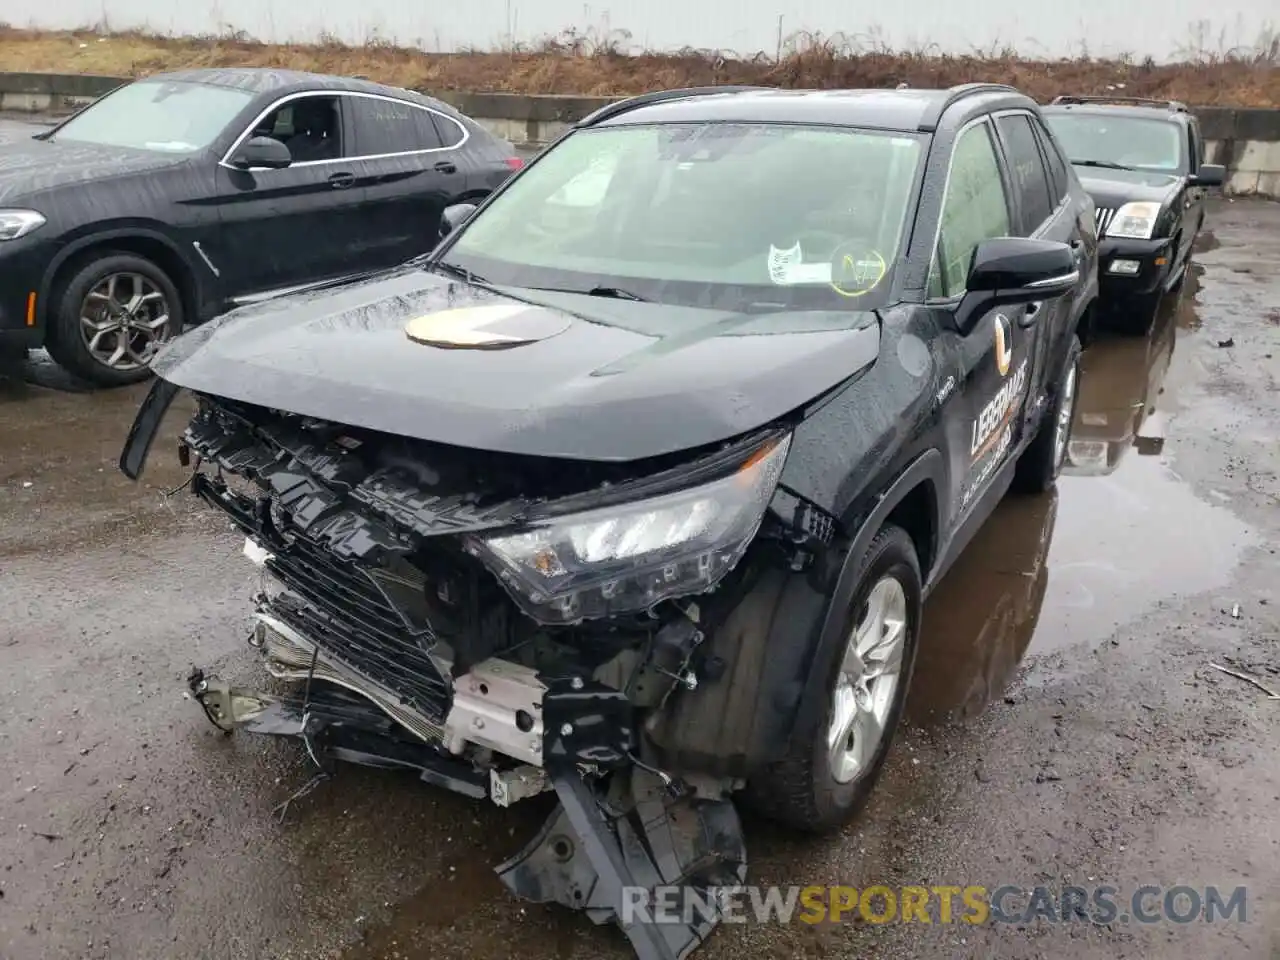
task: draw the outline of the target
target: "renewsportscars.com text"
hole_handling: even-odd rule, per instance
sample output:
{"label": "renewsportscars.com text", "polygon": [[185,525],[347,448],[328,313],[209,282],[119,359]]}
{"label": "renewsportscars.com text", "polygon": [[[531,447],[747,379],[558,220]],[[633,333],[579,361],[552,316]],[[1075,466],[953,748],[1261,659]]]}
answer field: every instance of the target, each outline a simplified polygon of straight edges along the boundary
{"label": "renewsportscars.com text", "polygon": [[857,920],[870,923],[972,924],[1088,923],[1100,925],[1247,921],[1247,889],[1243,887],[1141,885],[1126,891],[1111,885],[1050,887],[1007,885],[992,887],[976,885],[897,886],[718,887],[699,892],[682,887],[624,888],[622,922],[692,923],[709,918],[731,923],[828,923]]}

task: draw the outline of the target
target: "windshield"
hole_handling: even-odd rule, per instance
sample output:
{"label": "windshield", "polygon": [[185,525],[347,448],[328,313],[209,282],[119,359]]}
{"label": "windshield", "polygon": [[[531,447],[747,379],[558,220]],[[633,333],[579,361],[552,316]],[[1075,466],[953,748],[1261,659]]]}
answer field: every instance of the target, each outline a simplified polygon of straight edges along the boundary
{"label": "windshield", "polygon": [[252,99],[250,92],[227,87],[185,82],[167,82],[144,80],[119,88],[91,105],[56,131],[50,139],[182,154],[190,154],[205,149]]}
{"label": "windshield", "polygon": [[1156,119],[1117,116],[1113,114],[1078,114],[1051,114],[1047,116],[1052,129],[1073,164],[1099,163],[1133,169],[1175,173],[1184,171],[1182,128],[1174,122]]}
{"label": "windshield", "polygon": [[467,223],[443,261],[496,285],[577,292],[719,309],[845,310],[869,308],[883,302],[901,242],[922,148],[921,137],[840,128],[750,123],[694,123],[595,128],[573,134],[521,173],[484,211]]}

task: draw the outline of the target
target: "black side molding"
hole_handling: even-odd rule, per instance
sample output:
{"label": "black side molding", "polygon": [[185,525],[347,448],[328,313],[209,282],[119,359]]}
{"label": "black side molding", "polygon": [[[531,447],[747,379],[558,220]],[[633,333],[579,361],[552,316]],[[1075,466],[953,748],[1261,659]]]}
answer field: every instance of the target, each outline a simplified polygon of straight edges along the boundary
{"label": "black side molding", "polygon": [[140,477],[162,420],[181,388],[176,385],[157,377],[143,401],[127,436],[118,464],[120,471],[130,479],[135,481]]}

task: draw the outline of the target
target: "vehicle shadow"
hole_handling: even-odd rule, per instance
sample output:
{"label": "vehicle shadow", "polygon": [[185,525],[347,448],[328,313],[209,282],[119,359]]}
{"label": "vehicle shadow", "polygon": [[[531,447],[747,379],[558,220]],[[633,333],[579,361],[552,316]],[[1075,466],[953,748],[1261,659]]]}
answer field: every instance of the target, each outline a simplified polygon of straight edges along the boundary
{"label": "vehicle shadow", "polygon": [[31,393],[31,388],[40,388],[70,393],[84,393],[101,392],[101,388],[76,377],[57,364],[44,350],[33,350],[24,357],[7,358],[0,366],[0,399],[18,399]]}

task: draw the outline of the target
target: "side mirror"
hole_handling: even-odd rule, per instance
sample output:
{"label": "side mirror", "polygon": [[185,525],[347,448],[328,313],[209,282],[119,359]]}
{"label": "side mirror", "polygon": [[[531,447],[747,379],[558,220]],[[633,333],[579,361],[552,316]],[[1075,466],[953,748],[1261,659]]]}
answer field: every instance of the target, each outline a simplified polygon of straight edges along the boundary
{"label": "side mirror", "polygon": [[272,137],[264,136],[254,136],[243,144],[231,160],[233,166],[245,170],[256,168],[281,169],[289,167],[292,162],[290,151],[284,143]]}
{"label": "side mirror", "polygon": [[1225,183],[1227,172],[1225,166],[1216,164],[1202,164],[1195,175],[1191,179],[1191,184],[1195,186],[1211,187],[1220,186]]}
{"label": "side mirror", "polygon": [[474,213],[478,205],[473,203],[458,203],[445,208],[442,214],[439,232],[439,238],[443,239],[455,231]]}
{"label": "side mirror", "polygon": [[977,246],[972,259],[958,321],[963,326],[966,317],[995,306],[1035,302],[1054,298],[1073,291],[1080,279],[1080,266],[1070,246],[1065,243],[1027,238],[1002,237],[985,240]]}

